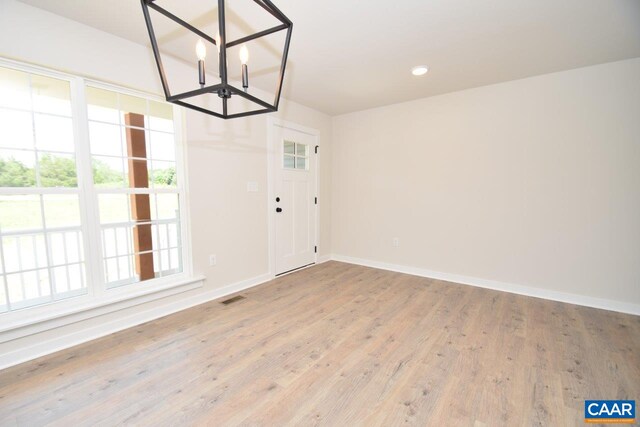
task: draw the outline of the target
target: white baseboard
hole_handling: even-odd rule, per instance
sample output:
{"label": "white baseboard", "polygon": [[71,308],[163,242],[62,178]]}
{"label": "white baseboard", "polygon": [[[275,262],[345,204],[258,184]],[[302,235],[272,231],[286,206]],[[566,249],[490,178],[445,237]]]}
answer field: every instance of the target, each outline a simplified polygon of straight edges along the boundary
{"label": "white baseboard", "polygon": [[322,255],[324,256],[319,256],[317,260],[316,264],[321,264],[329,261],[332,259],[331,256],[332,255]]}
{"label": "white baseboard", "polygon": [[147,322],[211,301],[264,283],[272,279],[268,273],[260,276],[242,281],[217,289],[182,298],[176,296],[174,300],[164,305],[145,310],[95,326],[57,337],[53,339],[5,352],[0,352],[0,370],[62,350]]}
{"label": "white baseboard", "polygon": [[581,295],[550,290],[541,288],[526,286],[466,276],[439,272],[430,270],[363,259],[334,254],[331,259],[337,261],[408,274],[418,276],[484,288],[528,296],[578,305],[636,315],[640,315],[640,305],[636,304]]}

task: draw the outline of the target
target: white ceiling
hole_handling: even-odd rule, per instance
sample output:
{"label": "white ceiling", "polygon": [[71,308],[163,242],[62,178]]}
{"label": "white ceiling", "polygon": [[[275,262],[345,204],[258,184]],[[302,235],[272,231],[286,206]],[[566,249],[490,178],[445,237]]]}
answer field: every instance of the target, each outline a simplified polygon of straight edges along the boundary
{"label": "white ceiling", "polygon": [[[640,0],[326,0],[320,1],[274,0],[275,4],[294,22],[293,38],[284,91],[284,97],[333,115],[354,111],[525,77],[640,56]],[[141,44],[149,45],[139,0],[88,1],[84,0],[21,0],[27,3]],[[212,22],[216,0],[163,0],[162,4],[192,21]],[[248,0],[227,0],[227,9],[238,12],[232,16],[239,27],[263,24],[264,11]],[[160,33],[168,43],[174,43],[173,53],[193,63],[193,49],[180,47],[182,42],[163,29]],[[254,49],[250,65],[251,70],[264,70],[272,65],[260,66],[260,61],[268,60],[270,46],[264,45],[262,51]],[[413,77],[409,69],[418,64],[427,64],[431,69],[425,77]],[[255,76],[252,82],[265,89],[268,78]]]}

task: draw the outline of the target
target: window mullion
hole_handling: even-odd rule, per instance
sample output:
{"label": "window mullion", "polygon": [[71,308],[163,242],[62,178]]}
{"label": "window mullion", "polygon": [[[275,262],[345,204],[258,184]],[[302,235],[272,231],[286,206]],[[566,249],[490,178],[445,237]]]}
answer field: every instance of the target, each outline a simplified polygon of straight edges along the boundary
{"label": "window mullion", "polygon": [[186,189],[188,188],[187,175],[186,136],[186,129],[184,125],[186,118],[184,109],[173,104],[174,133],[176,161],[176,171],[178,182],[176,188],[178,190],[179,208],[177,219],[178,228],[177,235],[180,254],[180,266],[181,270],[189,275],[193,273],[193,264],[191,260],[190,227],[190,223],[182,218],[189,218],[189,206]]}
{"label": "window mullion", "polygon": [[90,151],[88,116],[85,89],[85,81],[81,78],[75,78],[72,83],[72,106],[74,114],[74,134],[76,142],[76,151],[78,182],[80,193],[80,203],[82,219],[83,243],[87,281],[88,293],[95,296],[103,295],[106,290],[102,263],[102,249],[97,195],[94,190],[93,179],[92,161]]}

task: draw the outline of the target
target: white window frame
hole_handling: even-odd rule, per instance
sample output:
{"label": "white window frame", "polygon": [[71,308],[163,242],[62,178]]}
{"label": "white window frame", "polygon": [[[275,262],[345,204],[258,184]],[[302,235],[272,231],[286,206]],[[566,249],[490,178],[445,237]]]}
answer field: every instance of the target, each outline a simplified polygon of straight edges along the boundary
{"label": "white window frame", "polygon": [[[88,111],[85,89],[87,85],[98,88],[155,101],[166,102],[162,97],[156,95],[45,68],[22,63],[0,57],[0,66],[66,81],[70,84],[73,125],[81,222],[83,237],[87,292],[80,295],[33,306],[0,313],[0,343],[53,327],[28,328],[53,319],[62,319],[68,316],[100,308],[102,312],[81,317],[87,318],[110,312],[103,307],[118,303],[118,311],[128,305],[121,302],[131,301],[131,305],[139,304],[142,296],[145,301],[156,299],[146,297],[154,293],[160,299],[170,294],[201,287],[204,277],[194,276],[191,252],[191,242],[185,148],[184,109],[173,104],[174,135],[176,144],[177,194],[179,195],[181,252],[183,272],[118,287],[108,287],[104,276],[103,250],[98,205],[98,192],[94,189],[89,138]],[[3,194],[17,194],[40,193],[41,189],[23,188],[3,189]],[[46,191],[51,194],[69,194],[71,190],[62,188],[51,188]],[[21,333],[18,329],[32,329],[29,333]],[[122,189],[130,194],[133,189]],[[97,246],[97,250],[90,249]]]}

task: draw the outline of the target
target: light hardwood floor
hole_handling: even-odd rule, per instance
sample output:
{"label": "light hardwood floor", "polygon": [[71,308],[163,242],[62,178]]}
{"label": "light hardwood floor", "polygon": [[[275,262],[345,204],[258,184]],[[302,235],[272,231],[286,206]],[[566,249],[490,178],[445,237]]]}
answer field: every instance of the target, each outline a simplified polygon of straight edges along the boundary
{"label": "light hardwood floor", "polygon": [[583,425],[583,399],[640,399],[640,317],[504,293],[335,262],[330,262],[289,275],[242,293],[247,298],[227,306],[215,301],[0,372],[0,426],[49,424],[65,426],[126,425],[300,425],[355,426],[432,425],[436,426],[531,425],[556,426]]}

